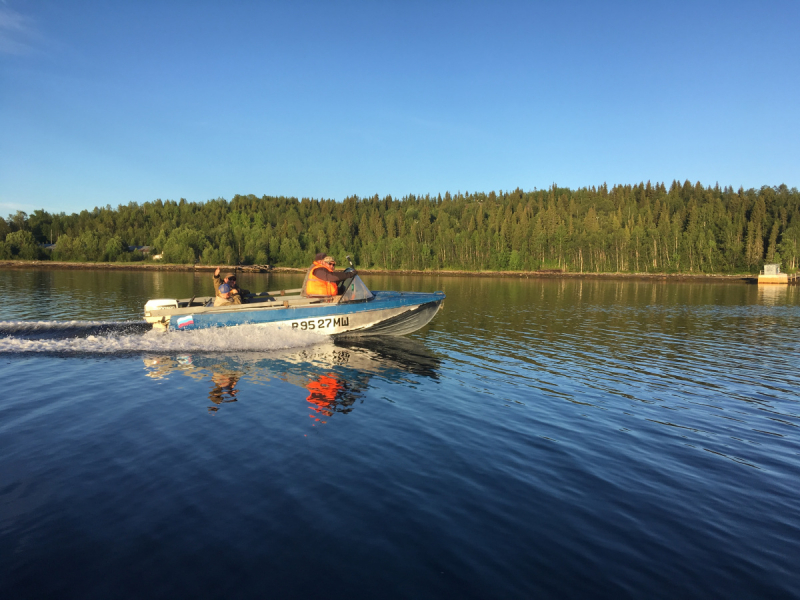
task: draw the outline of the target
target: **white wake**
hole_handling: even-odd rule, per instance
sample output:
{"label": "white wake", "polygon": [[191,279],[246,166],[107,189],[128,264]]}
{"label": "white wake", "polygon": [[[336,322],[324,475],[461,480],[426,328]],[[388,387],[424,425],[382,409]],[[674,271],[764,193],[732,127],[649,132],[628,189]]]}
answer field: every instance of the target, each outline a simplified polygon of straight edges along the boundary
{"label": "white wake", "polygon": [[167,331],[145,330],[146,326],[139,322],[67,322],[41,321],[37,322],[0,322],[0,353],[95,353],[106,354],[144,352],[154,353],[191,352],[217,352],[266,351],[307,346],[317,344],[325,337],[319,334],[275,327],[245,326],[206,329],[190,331]]}

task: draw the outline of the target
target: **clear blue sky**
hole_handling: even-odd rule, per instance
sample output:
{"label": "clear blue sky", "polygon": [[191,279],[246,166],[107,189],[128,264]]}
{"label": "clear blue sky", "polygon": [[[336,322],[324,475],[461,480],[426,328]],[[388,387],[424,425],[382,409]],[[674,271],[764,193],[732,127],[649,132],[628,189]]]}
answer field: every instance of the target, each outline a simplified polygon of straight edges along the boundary
{"label": "clear blue sky", "polygon": [[0,0],[0,214],[39,208],[70,212],[111,204],[185,198],[193,202],[245,193],[338,199],[351,195],[392,195],[544,188],[555,182],[567,187],[677,179],[732,186],[800,185],[800,2],[466,2],[232,2],[109,2]]}

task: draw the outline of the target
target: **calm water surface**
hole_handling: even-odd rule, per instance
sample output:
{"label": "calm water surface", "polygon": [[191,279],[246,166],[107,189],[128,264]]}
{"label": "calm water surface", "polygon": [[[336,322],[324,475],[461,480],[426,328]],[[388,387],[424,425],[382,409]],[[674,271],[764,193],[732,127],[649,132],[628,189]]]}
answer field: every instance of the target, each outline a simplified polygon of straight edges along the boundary
{"label": "calm water surface", "polygon": [[[222,597],[421,598],[741,598],[796,597],[800,594],[800,442],[800,342],[800,288],[714,283],[364,276],[373,289],[447,292],[445,306],[430,326],[408,337],[334,343],[310,334],[255,331],[148,332],[141,324],[141,307],[148,298],[211,294],[209,274],[38,270],[0,272],[0,375],[5,383],[0,400],[0,586],[3,598],[218,598]],[[244,287],[256,290],[297,287],[303,276],[242,275]]]}

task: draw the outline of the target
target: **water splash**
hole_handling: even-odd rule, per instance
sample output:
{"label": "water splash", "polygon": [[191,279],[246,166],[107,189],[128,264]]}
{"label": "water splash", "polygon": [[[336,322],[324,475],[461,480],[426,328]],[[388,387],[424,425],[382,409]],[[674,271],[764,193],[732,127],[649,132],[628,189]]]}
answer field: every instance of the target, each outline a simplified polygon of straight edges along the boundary
{"label": "water splash", "polygon": [[187,331],[154,331],[144,321],[99,322],[91,321],[40,321],[34,322],[8,321],[0,323],[0,354],[15,353],[88,354],[202,352],[216,352],[266,351],[307,346],[318,343],[323,336],[312,332],[304,332],[275,327],[245,326]]}
{"label": "water splash", "polygon": [[144,321],[93,321],[74,320],[70,321],[0,321],[0,338],[12,336],[23,336],[27,338],[38,337],[57,337],[94,335],[114,332],[123,333],[142,333],[150,330],[151,326]]}

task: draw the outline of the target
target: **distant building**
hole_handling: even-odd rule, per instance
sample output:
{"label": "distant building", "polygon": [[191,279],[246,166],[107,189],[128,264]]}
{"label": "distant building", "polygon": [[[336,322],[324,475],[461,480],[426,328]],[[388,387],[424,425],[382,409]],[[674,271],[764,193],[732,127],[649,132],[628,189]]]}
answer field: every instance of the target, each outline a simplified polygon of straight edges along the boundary
{"label": "distant building", "polygon": [[780,272],[780,264],[774,263],[764,264],[764,267],[758,277],[758,284],[788,284],[788,275]]}

